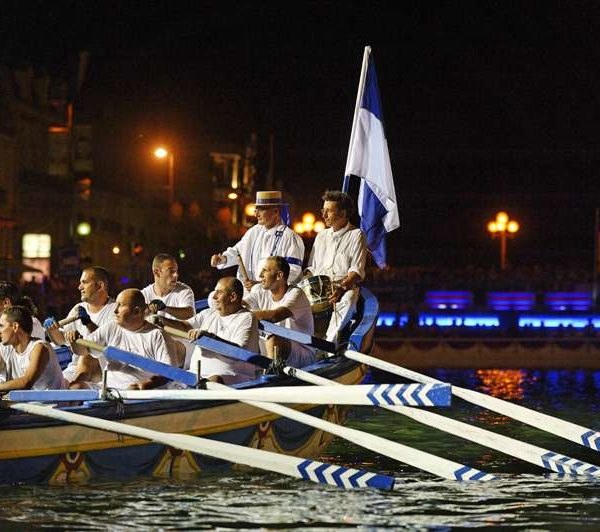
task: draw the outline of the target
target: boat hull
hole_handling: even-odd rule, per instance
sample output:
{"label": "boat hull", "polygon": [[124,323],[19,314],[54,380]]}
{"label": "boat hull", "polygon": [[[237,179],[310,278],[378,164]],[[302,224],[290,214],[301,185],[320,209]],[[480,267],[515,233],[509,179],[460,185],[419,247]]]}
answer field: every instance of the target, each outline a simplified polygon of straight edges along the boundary
{"label": "boat hull", "polygon": [[[0,484],[29,483],[43,483],[58,484],[88,481],[94,478],[125,478],[139,475],[171,478],[185,478],[215,469],[221,470],[226,467],[240,468],[208,457],[135,438],[19,413],[9,410],[0,410]],[[120,404],[95,401],[68,409],[89,416],[113,420],[164,432],[188,434],[289,455],[308,458],[320,456],[334,436],[300,423],[286,419],[252,406],[240,402],[168,401],[132,401]],[[359,384],[365,376],[365,367],[350,360],[337,358],[319,363],[305,369],[344,384]],[[330,405],[295,405],[295,409],[305,411],[320,418],[339,424],[345,421],[349,408]],[[269,376],[239,387],[257,387],[300,384],[295,379]],[[373,331],[369,327],[363,329],[365,333]],[[364,334],[365,339],[371,340],[370,334]]]}

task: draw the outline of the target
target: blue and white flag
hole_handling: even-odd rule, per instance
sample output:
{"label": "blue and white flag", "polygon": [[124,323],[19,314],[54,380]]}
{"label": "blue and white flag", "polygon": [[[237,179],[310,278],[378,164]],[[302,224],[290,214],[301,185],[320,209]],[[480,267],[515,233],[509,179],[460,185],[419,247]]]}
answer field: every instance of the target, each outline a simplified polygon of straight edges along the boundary
{"label": "blue and white flag", "polygon": [[370,47],[366,47],[364,57],[345,173],[344,188],[346,190],[351,175],[361,178],[358,200],[358,211],[361,218],[361,227],[367,238],[368,246],[377,265],[382,269],[386,264],[386,251],[385,234],[399,227],[399,214],[387,143],[384,131],[382,108],[375,68]]}

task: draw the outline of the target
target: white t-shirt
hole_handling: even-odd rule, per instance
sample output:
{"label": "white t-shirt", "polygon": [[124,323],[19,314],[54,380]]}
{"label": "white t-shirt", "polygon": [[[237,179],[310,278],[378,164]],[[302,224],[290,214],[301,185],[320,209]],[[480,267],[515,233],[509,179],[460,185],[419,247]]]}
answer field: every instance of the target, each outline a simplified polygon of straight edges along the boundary
{"label": "white t-shirt", "polygon": [[[226,259],[226,263],[216,266],[221,269],[239,265],[237,252],[239,252],[250,279],[258,281],[264,260],[271,256],[283,256],[290,265],[289,283],[293,284],[300,280],[302,272],[302,264],[304,256],[304,244],[302,238],[286,225],[281,224],[269,229],[257,223],[247,231],[240,241],[223,253]],[[243,281],[242,276],[238,268],[237,278]]]}
{"label": "white t-shirt", "polygon": [[[115,315],[116,303],[113,299],[109,299],[105,305],[97,312],[91,312],[89,303],[82,302],[74,306],[69,313],[67,317],[78,316],[78,307],[81,306],[85,309],[93,323],[98,327],[115,320]],[[71,382],[75,377],[77,363],[80,357],[73,352],[71,363],[63,370],[63,375],[67,381]],[[85,338],[90,334],[89,329],[79,320],[68,324],[62,328],[64,332],[76,330]]]}
{"label": "white t-shirt", "polygon": [[[302,290],[290,285],[281,300],[274,302],[271,291],[265,289],[260,285],[255,285],[248,296],[244,300],[252,310],[272,310],[281,307],[286,307],[293,315],[277,323],[286,328],[312,335],[314,334],[314,320],[310,304],[306,296]],[[291,352],[286,362],[290,366],[300,368],[315,362],[315,348],[291,341]]]}
{"label": "white t-shirt", "polygon": [[[137,354],[143,357],[174,366],[175,355],[169,351],[164,331],[146,324],[140,331],[129,331],[120,326],[115,322],[108,322],[101,326],[86,338],[91,341],[102,345],[114,347]],[[126,389],[132,384],[143,382],[151,378],[153,374],[119,362],[106,359],[104,355],[95,351],[90,351],[91,355],[98,358],[102,369],[107,369],[107,386],[118,389]]]}
{"label": "white t-shirt", "polygon": [[347,276],[349,272],[355,272],[364,280],[367,255],[366,241],[364,234],[360,228],[354,228],[350,223],[343,228],[334,232],[332,228],[328,228],[317,234],[307,268],[315,275],[326,275],[334,281],[340,280]]}
{"label": "white t-shirt", "polygon": [[5,382],[6,380],[6,365],[4,357],[4,346],[0,346],[0,383]]}
{"label": "white t-shirt", "polygon": [[24,376],[29,366],[32,352],[37,344],[42,344],[47,347],[49,354],[47,365],[38,378],[31,386],[32,390],[62,389],[66,387],[55,351],[50,344],[42,340],[32,338],[23,353],[18,353],[13,346],[2,346],[2,358],[4,359],[6,367],[6,381],[13,380]]}
{"label": "white t-shirt", "polygon": [[[220,316],[216,310],[208,308],[204,310],[188,321],[192,328],[204,330],[238,346],[254,352],[259,352],[258,331],[258,322],[249,311],[242,309],[235,313],[227,316]],[[195,349],[190,362],[190,371],[197,372],[197,362],[199,357],[201,365],[201,377],[206,378],[216,375],[221,376],[226,384],[232,384],[251,380],[255,378],[257,367],[252,364],[225,357],[206,349]]]}
{"label": "white t-shirt", "polygon": [[[193,291],[189,286],[181,282],[177,282],[171,291],[167,294],[163,296],[158,296],[155,291],[154,284],[147,285],[142,291],[147,304],[156,299],[163,301],[166,306],[171,307],[180,308],[191,307],[195,315],[195,300]],[[159,311],[158,314],[172,319],[179,319],[165,311]]]}
{"label": "white t-shirt", "polygon": [[43,326],[37,317],[33,316],[32,317],[32,322],[33,326],[31,336],[33,338],[38,338],[42,340],[45,340],[45,330]]}

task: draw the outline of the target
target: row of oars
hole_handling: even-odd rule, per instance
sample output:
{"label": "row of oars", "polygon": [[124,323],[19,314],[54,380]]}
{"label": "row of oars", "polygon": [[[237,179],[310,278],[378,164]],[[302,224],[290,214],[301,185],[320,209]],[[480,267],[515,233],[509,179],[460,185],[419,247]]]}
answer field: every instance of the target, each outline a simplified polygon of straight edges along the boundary
{"label": "row of oars", "polygon": [[[345,487],[367,486],[388,489],[393,485],[393,479],[388,476],[275,454],[271,462],[262,450],[255,456],[256,449],[234,446],[238,450],[232,454],[231,444],[218,443],[216,449],[213,441],[189,436],[164,433],[143,429],[145,437],[139,432],[140,428],[53,409],[47,406],[11,403],[11,408],[89,426],[96,428],[160,442],[174,447],[314,481]],[[151,390],[147,391],[120,391],[119,396],[124,399],[224,399],[228,398],[243,401],[257,407],[334,434],[369,449],[376,449],[381,454],[447,479],[474,480],[490,480],[496,477],[482,471],[364,432],[340,426],[292,409],[261,400],[243,398],[239,390],[229,390],[230,395],[223,394],[216,396],[205,390]],[[599,477],[600,473],[597,467],[554,452],[430,412],[405,406],[392,406],[385,400],[380,406],[439,429],[497,450],[559,473],[581,474]],[[530,424],[533,419],[538,427],[598,450],[599,433],[526,408],[465,389],[453,387],[452,394]],[[149,371],[191,384],[196,375],[164,365],[112,347],[106,348],[80,340],[91,349],[102,350],[108,358],[115,358]],[[429,385],[444,384],[429,377],[349,349],[344,355],[361,363]],[[271,360],[210,338],[200,338],[195,343],[206,348],[265,367]],[[284,372],[307,383],[336,388],[354,388],[290,367],[285,367]],[[74,392],[62,392],[59,398],[56,392],[49,392],[46,399],[42,399],[44,392],[11,392],[10,398],[17,400],[75,400]],[[305,343],[316,343],[313,337],[268,324],[269,331]],[[98,392],[78,391],[78,399],[98,399]],[[311,394],[299,394],[302,399],[296,402],[314,402],[315,389]],[[224,392],[228,387],[209,383],[209,389]],[[165,328],[170,334],[183,335],[176,329]],[[200,450],[204,442],[211,442],[204,451]],[[325,405],[335,402],[330,394]],[[253,390],[255,397],[261,398],[259,390]],[[217,454],[222,444],[224,453]],[[284,402],[292,402],[288,396]],[[295,387],[297,395],[300,387]]]}

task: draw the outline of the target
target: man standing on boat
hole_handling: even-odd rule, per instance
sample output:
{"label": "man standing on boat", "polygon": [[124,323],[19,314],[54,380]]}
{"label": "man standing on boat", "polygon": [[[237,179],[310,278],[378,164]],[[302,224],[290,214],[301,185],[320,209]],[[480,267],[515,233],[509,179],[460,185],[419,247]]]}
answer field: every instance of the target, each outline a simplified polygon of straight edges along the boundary
{"label": "man standing on boat", "polygon": [[[211,306],[185,322],[170,320],[162,318],[163,323],[188,332],[189,337],[192,341],[206,335],[216,338],[254,352],[259,352],[258,329],[258,323],[254,315],[242,306],[242,300],[244,291],[242,283],[234,277],[224,277],[219,280],[209,297],[212,299]],[[255,366],[251,364],[226,357],[203,348],[198,348],[193,351],[190,362],[184,366],[196,372],[200,360],[201,377],[227,384],[232,384],[254,379],[256,372]]]}
{"label": "man standing on boat", "polygon": [[323,203],[322,213],[326,229],[317,234],[307,268],[307,275],[324,275],[329,277],[333,284],[332,292],[329,301],[333,306],[333,311],[326,334],[326,340],[335,342],[338,333],[349,321],[356,307],[359,292],[358,285],[364,278],[367,255],[366,239],[361,229],[353,226],[349,221],[354,211],[354,204],[351,198],[346,193],[338,191],[326,191],[322,197]]}
{"label": "man standing on boat", "polygon": [[161,253],[155,256],[152,263],[152,269],[154,277],[154,283],[149,285],[142,290],[148,309],[151,313],[169,317],[180,320],[185,320],[191,318],[195,315],[195,301],[192,289],[187,285],[178,281],[178,265],[176,260],[172,255]]}
{"label": "man standing on boat", "polygon": [[[302,290],[287,283],[290,270],[289,265],[283,257],[274,256],[266,259],[260,275],[261,283],[253,287],[249,295],[245,296],[244,301],[257,319],[272,322],[290,329],[312,335],[314,331],[314,321],[310,303]],[[301,368],[315,362],[315,350],[311,347],[270,334],[261,345],[264,350],[264,354],[270,358],[274,358],[275,351],[289,366]]]}
{"label": "man standing on boat", "polygon": [[[147,358],[175,366],[177,356],[173,349],[173,345],[162,330],[145,321],[146,303],[142,292],[137,289],[126,289],[116,297],[115,320],[104,324],[85,339],[106,346],[111,346],[135,353]],[[79,355],[76,376],[70,388],[100,388],[101,369],[107,370],[107,386],[118,389],[150,389],[166,384],[167,379],[121,363],[107,360],[102,353],[91,351],[75,342],[79,334],[75,333],[71,345],[72,350]]]}
{"label": "man standing on boat", "polygon": [[[81,295],[81,302],[75,305],[66,318],[78,316],[79,320],[65,325],[61,330],[58,323],[54,317],[47,318],[44,323],[50,339],[57,345],[62,345],[73,341],[77,332],[80,337],[86,337],[104,324],[115,320],[116,301],[109,296],[109,272],[104,268],[97,266],[89,266],[82,271],[78,288]],[[75,378],[78,359],[78,355],[74,354],[72,360],[62,373],[68,382],[72,382]]]}
{"label": "man standing on boat", "polygon": [[265,259],[273,255],[283,256],[290,266],[290,282],[295,283],[300,280],[304,253],[304,244],[300,236],[295,233],[284,221],[287,216],[282,217],[282,210],[287,208],[287,204],[282,203],[282,193],[278,191],[258,191],[256,195],[255,211],[257,220],[257,224],[248,230],[239,242],[222,253],[211,256],[211,266],[222,269],[238,265],[240,260],[244,266],[247,274],[247,279],[243,267],[238,268],[237,278],[241,280],[247,293],[256,284],[260,283],[258,279]]}
{"label": "man standing on boat", "polygon": [[13,306],[4,310],[0,316],[0,336],[2,344],[0,355],[4,360],[6,382],[0,382],[0,394],[13,390],[31,389],[35,390],[58,389],[64,388],[65,384],[56,354],[51,346],[43,340],[31,337],[33,325],[31,312],[25,307],[19,306]]}

